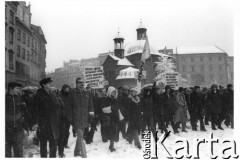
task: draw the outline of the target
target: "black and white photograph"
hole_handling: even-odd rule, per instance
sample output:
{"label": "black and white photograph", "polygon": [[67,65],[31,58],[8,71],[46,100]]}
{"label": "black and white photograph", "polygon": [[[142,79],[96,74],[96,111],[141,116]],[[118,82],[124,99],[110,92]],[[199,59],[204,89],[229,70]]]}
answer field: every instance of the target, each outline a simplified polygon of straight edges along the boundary
{"label": "black and white photograph", "polygon": [[117,158],[140,159],[239,159],[240,149],[238,116],[239,110],[238,103],[238,61],[239,43],[237,35],[239,31],[237,12],[240,8],[237,1],[231,0],[208,1],[204,0],[105,0],[30,0],[26,1],[1,1],[1,7],[5,6],[5,13],[1,9],[1,35],[5,35],[5,39],[1,41],[2,57],[2,72],[1,83],[5,88],[1,95],[2,109],[1,136],[3,143],[0,152],[2,158],[73,158],[108,159]]}

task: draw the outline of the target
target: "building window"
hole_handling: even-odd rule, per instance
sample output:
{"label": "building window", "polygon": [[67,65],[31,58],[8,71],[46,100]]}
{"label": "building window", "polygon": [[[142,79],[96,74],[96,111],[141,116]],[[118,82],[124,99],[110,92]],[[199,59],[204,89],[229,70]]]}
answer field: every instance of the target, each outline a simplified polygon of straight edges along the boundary
{"label": "building window", "polygon": [[23,43],[26,44],[26,35],[27,34],[23,33]]}
{"label": "building window", "polygon": [[27,61],[29,61],[29,51],[27,51]]}
{"label": "building window", "polygon": [[203,57],[201,55],[200,59],[201,63],[203,61]]}
{"label": "building window", "polygon": [[19,62],[17,60],[16,63],[16,74],[19,75],[21,74],[21,69],[20,71],[21,66]]}
{"label": "building window", "polygon": [[20,57],[21,53],[20,51],[21,51],[19,44],[17,47],[17,57]]}
{"label": "building window", "polygon": [[193,65],[191,65],[191,72],[195,72],[195,66]]}
{"label": "building window", "polygon": [[37,45],[36,41],[35,40],[34,43],[34,47],[36,51]]}
{"label": "building window", "polygon": [[204,65],[201,65],[201,72],[204,72]]}
{"label": "building window", "polygon": [[191,59],[191,62],[194,62],[194,57],[189,58]]}
{"label": "building window", "polygon": [[184,65],[182,65],[182,72],[186,72],[186,66]]}
{"label": "building window", "polygon": [[22,30],[18,29],[17,38],[20,42],[21,40],[21,31]]}
{"label": "building window", "polygon": [[30,39],[28,35],[27,37],[27,45],[29,48],[30,44]]}
{"label": "building window", "polygon": [[30,58],[30,60],[33,60],[33,53],[31,53]]}
{"label": "building window", "polygon": [[212,57],[209,57],[209,61],[212,61]]}
{"label": "building window", "polygon": [[12,44],[13,44],[14,34],[14,30],[11,26],[9,29],[9,43]]}
{"label": "building window", "polygon": [[23,59],[25,60],[25,49],[23,47],[22,58]]}
{"label": "building window", "polygon": [[223,74],[219,75],[219,79],[222,83],[223,79],[223,75],[221,75]]}
{"label": "building window", "polygon": [[218,60],[221,61],[222,59],[221,55],[220,57],[219,55]]}
{"label": "building window", "polygon": [[13,58],[14,53],[11,49],[9,52],[9,69],[13,70],[14,69]]}
{"label": "building window", "polygon": [[186,61],[185,57],[182,57],[182,62],[185,62]]}
{"label": "building window", "polygon": [[32,39],[32,48],[34,48],[34,39]]}
{"label": "building window", "polygon": [[14,13],[11,9],[10,12],[10,23],[14,24]]}
{"label": "building window", "polygon": [[213,82],[214,80],[214,75],[212,74],[210,74],[210,81]]}
{"label": "building window", "polygon": [[211,63],[209,66],[209,71],[213,71],[213,65]]}
{"label": "building window", "polygon": [[223,71],[221,70],[223,69],[221,63],[219,66],[219,71]]}

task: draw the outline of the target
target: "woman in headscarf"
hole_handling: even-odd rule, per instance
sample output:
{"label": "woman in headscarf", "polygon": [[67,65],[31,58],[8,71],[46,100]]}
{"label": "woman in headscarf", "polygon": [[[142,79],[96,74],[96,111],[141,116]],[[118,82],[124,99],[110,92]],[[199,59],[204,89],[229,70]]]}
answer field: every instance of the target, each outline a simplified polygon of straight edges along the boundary
{"label": "woman in headscarf", "polygon": [[102,108],[102,128],[103,132],[105,132],[104,134],[108,135],[108,139],[110,140],[110,144],[109,148],[111,152],[116,151],[116,150],[114,147],[114,139],[116,135],[117,131],[117,127],[118,121],[123,119],[123,116],[122,116],[117,103],[117,91],[114,87],[110,86],[107,91],[107,97],[103,103]]}

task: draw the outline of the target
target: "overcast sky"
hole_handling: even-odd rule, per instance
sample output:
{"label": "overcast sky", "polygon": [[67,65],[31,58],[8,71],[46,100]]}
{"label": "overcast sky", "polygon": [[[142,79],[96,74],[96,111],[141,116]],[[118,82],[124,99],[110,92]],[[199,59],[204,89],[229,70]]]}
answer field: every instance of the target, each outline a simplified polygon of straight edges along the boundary
{"label": "overcast sky", "polygon": [[120,33],[125,39],[125,44],[136,40],[136,29],[142,18],[142,22],[146,27],[150,45],[156,48],[160,48],[164,46],[175,49],[178,46],[204,46],[215,45],[226,51],[229,55],[233,56],[233,5],[228,1],[181,1],[164,1],[142,0],[90,0],[86,1],[74,0],[53,0],[49,1],[45,0],[34,0],[25,2],[31,2],[32,23],[41,26],[45,35],[48,44],[46,45],[47,51],[47,65],[46,72],[54,71],[54,69],[62,66],[64,61],[71,59],[77,59],[97,57],[99,53],[103,53],[113,49],[113,39],[118,31],[118,26],[120,29]]}

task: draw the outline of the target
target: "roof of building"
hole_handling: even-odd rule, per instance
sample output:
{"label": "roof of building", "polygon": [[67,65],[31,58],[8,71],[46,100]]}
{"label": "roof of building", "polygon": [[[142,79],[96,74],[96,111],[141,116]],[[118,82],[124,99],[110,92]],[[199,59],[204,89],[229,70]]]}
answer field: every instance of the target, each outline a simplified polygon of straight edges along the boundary
{"label": "roof of building", "polygon": [[111,57],[115,60],[118,61],[117,65],[131,66],[134,66],[128,59],[124,57],[123,59],[119,58],[114,55],[108,55]]}
{"label": "roof of building", "polygon": [[122,35],[119,34],[119,31],[118,33],[115,37],[114,39],[124,39]]}
{"label": "roof of building", "polygon": [[138,25],[137,29],[146,29],[146,28],[142,23],[142,21],[139,26]]}
{"label": "roof of building", "polygon": [[[145,42],[147,40],[138,40],[127,44],[125,48],[125,56],[129,56],[137,53],[142,53],[144,48]],[[155,55],[164,56],[169,56],[158,52],[158,50],[151,46],[150,45],[150,50],[151,54]]]}
{"label": "roof of building", "polygon": [[[197,46],[195,47],[177,47],[177,53],[180,54],[189,54],[204,53],[226,53],[225,51],[216,46]],[[176,51],[175,52],[176,54]]]}
{"label": "roof of building", "polygon": [[129,67],[128,68],[120,70],[119,74],[116,79],[118,80],[121,79],[137,79],[137,73],[139,70],[135,68]]}

